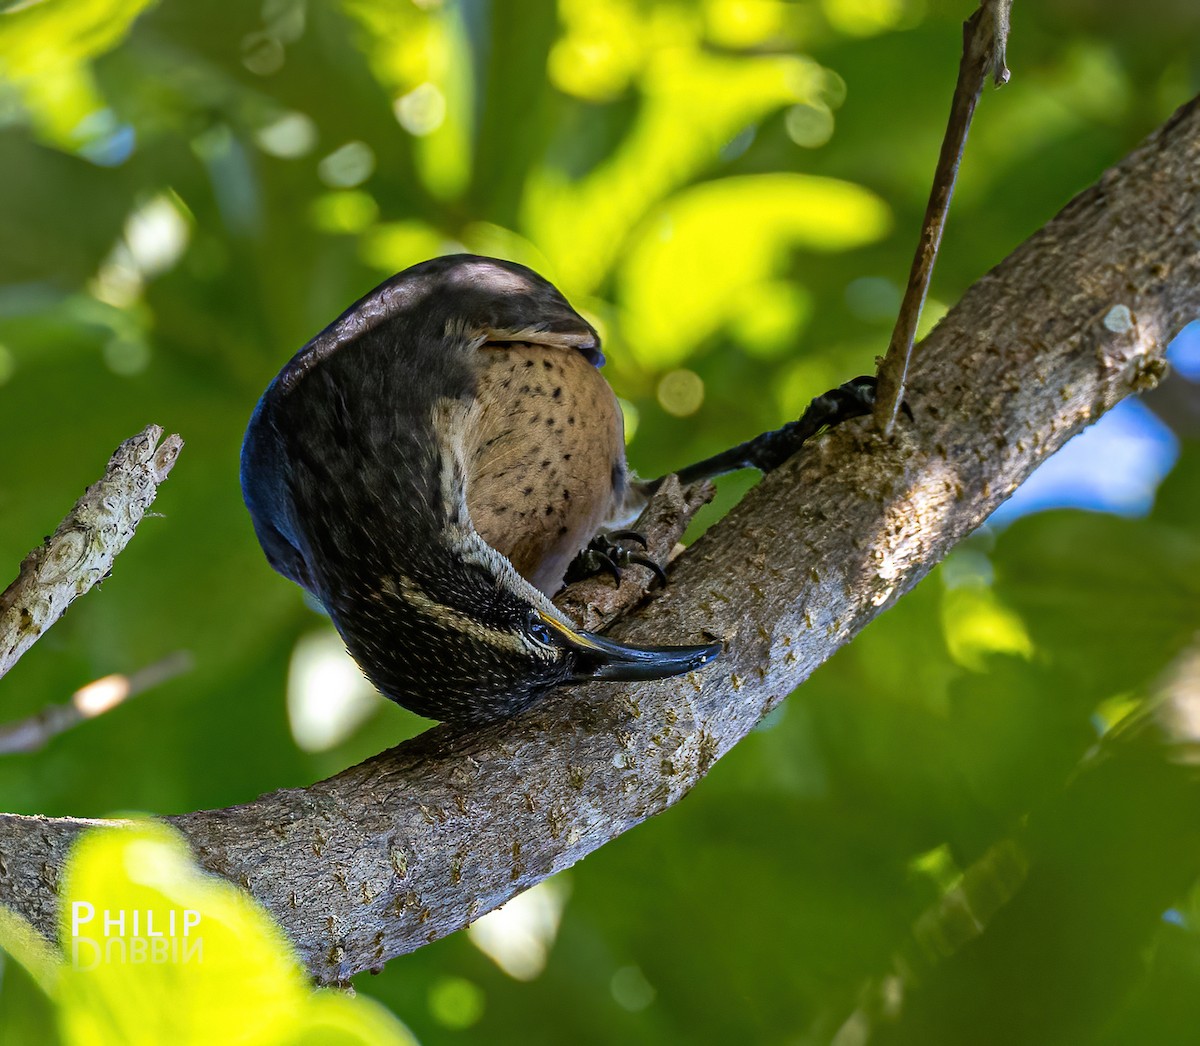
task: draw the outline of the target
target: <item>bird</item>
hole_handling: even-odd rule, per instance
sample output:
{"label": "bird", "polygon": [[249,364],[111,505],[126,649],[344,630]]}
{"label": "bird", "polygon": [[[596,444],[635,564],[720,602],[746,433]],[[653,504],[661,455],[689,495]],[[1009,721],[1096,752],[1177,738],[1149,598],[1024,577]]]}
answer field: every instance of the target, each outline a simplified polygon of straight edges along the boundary
{"label": "bird", "polygon": [[[271,566],[307,591],[329,615],[353,659],[382,695],[427,718],[475,726],[514,715],[560,686],[592,680],[652,680],[700,670],[719,657],[721,644],[637,647],[581,630],[550,601],[573,567],[643,562],[661,575],[661,567],[617,542],[635,534],[627,529],[663,479],[640,481],[626,465],[622,409],[600,369],[604,362],[599,334],[548,280],[516,262],[458,253],[415,264],[377,286],[302,347],[275,376],[255,407],[242,446],[240,479],[255,532]],[[861,377],[816,400],[799,420],[677,472],[684,484],[747,466],[769,472],[819,428],[870,411],[875,380]]]}

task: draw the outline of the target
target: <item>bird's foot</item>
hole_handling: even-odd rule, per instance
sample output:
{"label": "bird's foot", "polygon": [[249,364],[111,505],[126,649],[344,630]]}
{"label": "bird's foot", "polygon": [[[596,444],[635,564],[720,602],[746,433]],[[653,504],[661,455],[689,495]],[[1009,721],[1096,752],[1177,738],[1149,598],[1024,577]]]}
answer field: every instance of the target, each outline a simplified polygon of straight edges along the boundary
{"label": "bird's foot", "polygon": [[[747,448],[748,463],[764,472],[772,471],[795,453],[804,442],[824,429],[831,428],[851,419],[870,414],[874,408],[877,385],[876,376],[858,376],[834,389],[815,397],[799,419],[751,441]],[[908,403],[902,403],[901,409],[910,420],[914,417]]]}
{"label": "bird's foot", "polygon": [[647,546],[646,537],[630,529],[597,534],[572,562],[566,573],[565,580],[568,584],[595,576],[604,572],[610,573],[618,586],[621,581],[621,569],[630,565],[640,565],[650,570],[662,584],[666,584],[666,575],[660,566],[647,556],[617,543],[622,540],[633,542],[644,550]]}

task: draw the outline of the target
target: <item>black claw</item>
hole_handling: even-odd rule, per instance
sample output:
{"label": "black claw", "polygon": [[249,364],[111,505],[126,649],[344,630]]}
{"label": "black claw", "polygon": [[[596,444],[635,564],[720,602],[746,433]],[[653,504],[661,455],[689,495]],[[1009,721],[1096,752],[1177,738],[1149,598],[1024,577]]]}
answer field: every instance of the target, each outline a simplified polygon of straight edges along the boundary
{"label": "black claw", "polygon": [[663,587],[667,585],[667,578],[664,570],[655,562],[647,557],[632,555],[629,558],[629,562],[642,566],[652,571]]}
{"label": "black claw", "polygon": [[[822,430],[834,427],[849,420],[870,414],[874,408],[877,388],[876,376],[859,376],[830,391],[815,397],[800,418],[773,432],[767,433],[746,445],[748,463],[765,472],[773,470],[794,454],[802,444]],[[902,402],[901,409],[911,421],[913,414],[907,402]]]}
{"label": "black claw", "polygon": [[649,557],[636,554],[618,544],[617,540],[628,540],[647,548],[648,544],[644,536],[634,531],[620,530],[596,536],[571,564],[564,580],[569,583],[595,576],[603,572],[611,574],[618,587],[622,578],[621,568],[630,565],[639,565],[653,572],[655,578],[665,586],[667,580],[664,570]]}
{"label": "black claw", "polygon": [[818,428],[834,426],[848,420],[870,413],[874,406],[878,380],[873,376],[859,376],[814,399],[805,415],[813,414],[809,425],[815,424]]}
{"label": "black claw", "polygon": [[619,586],[622,578],[621,571],[617,563],[611,555],[597,551],[596,553],[597,557],[600,562],[601,568],[611,573],[615,584]]}
{"label": "black claw", "polygon": [[[765,473],[772,471],[794,454],[806,441],[822,430],[871,413],[875,405],[877,380],[875,376],[859,376],[828,392],[815,397],[799,419],[711,457],[678,470],[676,474],[681,484],[686,486],[744,468],[756,468]],[[901,410],[912,421],[913,412],[907,403],[902,401]],[[644,485],[653,490],[659,481]]]}

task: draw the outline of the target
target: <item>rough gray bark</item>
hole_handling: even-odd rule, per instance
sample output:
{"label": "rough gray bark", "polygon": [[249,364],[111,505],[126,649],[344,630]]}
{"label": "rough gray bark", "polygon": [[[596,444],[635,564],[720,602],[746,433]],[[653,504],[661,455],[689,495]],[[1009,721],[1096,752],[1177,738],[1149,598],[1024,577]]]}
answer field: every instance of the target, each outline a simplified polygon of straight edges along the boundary
{"label": "rough gray bark", "polygon": [[[1193,102],[970,290],[926,341],[911,372],[908,398],[917,420],[884,442],[863,423],[841,427],[773,474],[675,564],[670,589],[617,626],[621,639],[648,642],[719,635],[728,651],[709,671],[679,680],[568,691],[515,720],[471,733],[439,728],[310,788],[272,793],[244,806],[172,817],[202,865],[246,887],[281,922],[318,981],[337,981],[452,932],[680,799],[758,720],[982,521],[1042,459],[1123,397],[1158,380],[1168,339],[1200,312],[1200,105]],[[0,898],[45,931],[52,931],[56,884],[65,853],[83,821],[7,816],[0,818]]]}
{"label": "rough gray bark", "polygon": [[88,488],[53,534],[24,558],[17,577],[0,596],[0,676],[4,675],[33,643],[60,618],[72,601],[109,575],[114,559],[131,539],[139,522],[155,498],[158,485],[166,479],[184,443],[178,435],[170,435],[159,445],[164,430],[152,424],[137,435],[123,442],[113,454],[103,477]]}

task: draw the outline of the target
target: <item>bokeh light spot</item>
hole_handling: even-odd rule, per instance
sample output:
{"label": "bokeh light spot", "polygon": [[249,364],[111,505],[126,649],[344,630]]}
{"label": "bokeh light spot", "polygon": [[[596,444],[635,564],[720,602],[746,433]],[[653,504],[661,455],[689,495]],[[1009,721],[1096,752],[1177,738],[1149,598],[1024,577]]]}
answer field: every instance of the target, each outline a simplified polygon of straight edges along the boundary
{"label": "bokeh light spot", "polygon": [[137,141],[136,131],[131,125],[117,122],[115,115],[110,109],[100,109],[89,114],[76,126],[73,136],[80,140],[79,153],[91,162],[99,166],[118,166],[132,155]]}
{"label": "bokeh light spot", "polygon": [[350,141],[323,158],[318,165],[318,174],[322,181],[334,188],[351,188],[361,184],[369,178],[374,171],[376,162],[374,153],[366,143],[359,141]]}
{"label": "bokeh light spot", "polygon": [[150,349],[144,342],[130,338],[118,336],[109,340],[103,347],[102,354],[105,364],[112,372],[121,376],[133,376],[144,371],[149,364],[151,356]]}
{"label": "bokeh light spot", "polygon": [[1200,382],[1200,319],[1187,325],[1168,346],[1167,359],[1175,370],[1186,379],[1193,382]]}
{"label": "bokeh light spot", "polygon": [[134,264],[143,275],[150,276],[166,271],[175,265],[186,247],[190,234],[189,217],[183,211],[181,202],[172,194],[159,194],[131,213],[124,228],[125,240]]}
{"label": "bokeh light spot", "polygon": [[450,252],[454,247],[438,231],[421,221],[386,223],[372,227],[364,232],[359,244],[359,256],[364,263],[384,272],[393,273],[433,256]]}
{"label": "bokeh light spot", "polygon": [[1033,654],[1033,642],[1020,617],[996,598],[991,589],[982,585],[960,585],[943,593],[942,616],[943,631],[948,652],[956,663],[977,672],[986,672],[989,656],[1006,655],[1030,659]]}
{"label": "bokeh light spot", "polygon": [[342,190],[323,194],[315,199],[310,206],[310,216],[315,227],[325,232],[337,234],[358,233],[370,227],[378,216],[379,208],[374,198],[367,192],[360,190]]}
{"label": "bokeh light spot", "polygon": [[678,417],[683,417],[695,413],[703,403],[705,390],[703,379],[694,371],[682,368],[667,373],[660,381],[657,388],[657,397],[660,404],[665,411]]}
{"label": "bokeh light spot", "polygon": [[411,134],[419,137],[431,134],[442,126],[445,120],[447,107],[445,95],[435,84],[427,82],[419,85],[411,91],[396,99],[393,106],[395,117],[402,127]]}
{"label": "bokeh light spot", "polygon": [[245,35],[241,41],[242,63],[246,69],[258,76],[270,76],[281,70],[285,62],[286,57],[284,45],[276,36],[263,32],[256,32]]}
{"label": "bokeh light spot", "polygon": [[304,113],[293,111],[284,114],[255,132],[255,140],[261,150],[269,154],[280,158],[291,159],[303,156],[311,152],[316,144],[318,135],[315,123]]}
{"label": "bokeh light spot", "polygon": [[638,966],[631,965],[620,968],[614,973],[610,982],[610,989],[613,999],[625,1010],[632,1013],[642,1012],[654,1002],[657,993]]}
{"label": "bokeh light spot", "polygon": [[829,109],[838,109],[844,104],[847,94],[847,86],[845,80],[834,70],[827,68],[823,70],[819,92],[820,101],[824,103]]}
{"label": "bokeh light spot", "polygon": [[290,729],[297,746],[308,752],[326,751],[345,740],[378,708],[379,698],[348,654],[336,632],[331,627],[300,637],[293,650],[288,671],[286,704]]}
{"label": "bokeh light spot", "polygon": [[645,37],[648,29],[632,5],[622,2],[597,4],[588,0],[561,0],[559,12],[568,28],[567,33],[554,44],[547,62],[550,81],[561,91],[589,101],[600,102],[613,100],[625,91],[643,61]]}
{"label": "bokeh light spot", "polygon": [[472,982],[460,977],[441,977],[429,989],[428,1002],[430,1013],[437,1022],[449,1029],[460,1030],[471,1027],[480,1020],[484,1012],[485,996],[480,988]]}
{"label": "bokeh light spot", "polygon": [[785,117],[785,125],[788,135],[795,144],[807,148],[817,148],[825,144],[832,138],[835,124],[834,118],[829,109],[819,104],[800,104],[790,108]]}
{"label": "bokeh light spot", "polygon": [[617,399],[624,418],[624,438],[627,445],[633,441],[637,432],[640,419],[640,412],[634,403],[622,398]]}
{"label": "bokeh light spot", "polygon": [[507,974],[517,980],[532,981],[542,973],[557,935],[569,890],[565,879],[557,877],[542,882],[514,897],[499,908],[483,916],[468,928],[468,939]]}
{"label": "bokeh light spot", "polygon": [[923,11],[924,4],[918,0],[839,0],[822,0],[822,5],[826,18],[835,29],[850,36],[869,36],[888,31],[918,21]]}
{"label": "bokeh light spot", "polygon": [[762,359],[778,359],[793,351],[799,334],[812,316],[814,305],[812,294],[802,286],[784,280],[769,280],[746,287],[739,296],[730,323],[731,333],[749,354]]}
{"label": "bokeh light spot", "polygon": [[787,6],[777,0],[708,0],[705,9],[707,35],[714,43],[731,48],[748,48],[760,45],[781,33],[784,26]]}

